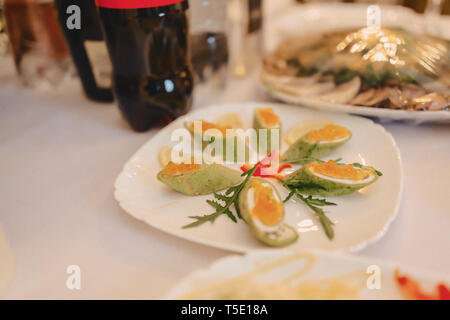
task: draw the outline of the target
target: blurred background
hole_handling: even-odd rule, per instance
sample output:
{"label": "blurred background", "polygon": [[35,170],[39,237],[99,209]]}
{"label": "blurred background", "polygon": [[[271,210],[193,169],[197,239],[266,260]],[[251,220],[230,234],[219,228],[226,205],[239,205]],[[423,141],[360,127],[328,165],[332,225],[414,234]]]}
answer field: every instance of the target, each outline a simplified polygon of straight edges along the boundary
{"label": "blurred background", "polygon": [[[155,47],[151,61],[156,61],[169,68],[169,63],[176,63],[170,67],[177,68],[187,59],[192,66],[192,81],[189,73],[185,79],[167,78],[163,70],[150,70],[159,74],[152,78],[131,80],[126,74],[134,70],[143,70],[147,62],[139,59],[145,49],[127,39],[119,40],[119,29],[113,29],[115,18],[105,13],[100,15],[94,1],[48,0],[0,0],[0,86],[10,85],[52,94],[59,92],[78,90],[80,83],[86,97],[94,101],[106,103],[116,100],[123,116],[135,131],[143,131],[166,124],[190,109],[193,100],[194,104],[200,100],[203,106],[215,101],[216,95],[224,90],[230,80],[245,78],[261,66],[262,57],[274,48],[281,40],[296,33],[296,28],[281,24],[287,14],[295,8],[299,10],[315,5],[326,6],[340,4],[351,6],[366,6],[370,4],[393,7],[403,7],[404,11],[397,11],[403,24],[412,13],[425,17],[426,25],[422,26],[404,24],[407,28],[423,29],[427,32],[440,35],[448,29],[436,22],[439,15],[441,20],[450,17],[450,0],[388,0],[372,1],[276,0],[190,0],[186,14],[189,18],[189,35],[185,35],[181,27],[172,26],[166,29],[177,43],[169,41],[166,47]],[[181,38],[175,39],[178,31],[190,41],[189,52],[185,52]],[[135,88],[142,87],[147,89],[132,92],[126,85],[133,82]],[[151,113],[145,114],[145,102],[153,105]],[[363,25],[366,17],[362,14],[354,18]],[[335,25],[348,23],[335,17]],[[122,52],[112,52],[118,46],[125,48]],[[171,97],[165,90],[173,87]],[[77,22],[78,9],[81,14],[81,20]],[[141,121],[151,117],[157,120]],[[145,36],[149,36],[153,31],[148,31]],[[330,23],[328,16],[324,22]],[[167,56],[174,61],[166,61]],[[299,26],[306,28],[300,21]],[[79,30],[77,24],[83,26]]]}

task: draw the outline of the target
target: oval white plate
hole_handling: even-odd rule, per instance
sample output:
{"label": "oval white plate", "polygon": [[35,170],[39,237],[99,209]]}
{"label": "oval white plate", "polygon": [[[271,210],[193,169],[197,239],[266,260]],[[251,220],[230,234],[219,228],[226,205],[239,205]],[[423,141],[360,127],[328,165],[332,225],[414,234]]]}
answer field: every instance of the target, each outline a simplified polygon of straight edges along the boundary
{"label": "oval white plate", "polygon": [[[291,7],[282,14],[278,15],[275,19],[271,19],[265,29],[265,37],[266,51],[271,53],[281,41],[291,37],[344,29],[362,27],[366,25],[366,10],[368,5],[360,4],[344,4],[340,3],[330,4],[311,4]],[[286,103],[299,105],[317,109],[375,117],[382,119],[407,120],[415,123],[432,122],[450,122],[450,111],[431,111],[427,112],[417,111],[395,110],[338,104],[323,102],[307,98],[298,97],[271,89],[263,84],[263,88],[273,97]],[[450,40],[450,18],[444,17],[435,18],[427,21],[420,15],[409,9],[399,6],[381,6],[381,26],[401,27],[414,33],[422,33],[426,30],[445,39]]]}
{"label": "oval white plate", "polygon": [[[360,162],[372,165],[384,174],[376,183],[352,195],[328,199],[339,204],[326,210],[330,219],[335,222],[335,238],[331,241],[327,239],[320,225],[310,210],[300,203],[290,202],[286,204],[286,222],[300,230],[300,239],[289,247],[293,249],[356,250],[376,240],[384,234],[397,212],[401,196],[403,176],[400,153],[391,135],[381,126],[367,119],[343,114],[335,114],[277,104],[248,103],[218,105],[198,110],[178,119],[163,129],[139,149],[126,164],[115,182],[115,197],[123,209],[134,217],[156,228],[182,238],[203,244],[232,251],[245,252],[255,249],[265,248],[250,233],[246,224],[241,221],[234,223],[226,216],[221,216],[212,224],[208,223],[192,229],[182,229],[182,226],[194,221],[187,216],[211,214],[211,207],[204,201],[211,199],[211,195],[194,197],[189,197],[173,191],[156,179],[156,175],[161,169],[158,160],[158,152],[164,145],[175,146],[176,142],[171,143],[171,133],[174,129],[182,128],[185,121],[202,119],[212,121],[225,112],[239,112],[245,126],[251,127],[253,110],[260,107],[272,107],[280,117],[284,131],[301,121],[312,119],[329,119],[336,123],[349,128],[353,133],[352,140],[329,156],[329,159],[343,158],[347,163]],[[285,190],[279,189],[282,196],[288,195]]]}
{"label": "oval white plate", "polygon": [[[425,293],[434,293],[436,284],[441,283],[450,284],[450,275],[442,275],[404,266],[399,266],[394,263],[354,256],[316,251],[304,251],[316,257],[316,262],[310,271],[296,280],[320,280],[356,273],[361,275],[357,278],[361,285],[361,289],[358,299],[406,299],[399,291],[393,272],[398,269],[401,275],[409,276],[420,284]],[[292,256],[297,257],[287,264],[275,268],[258,276],[258,280],[265,283],[271,283],[279,281],[299,271],[303,264],[305,259],[298,256],[304,253],[287,250],[258,250],[243,256],[229,256],[218,260],[206,269],[199,270],[189,275],[168,292],[165,299],[176,299],[192,293],[195,289],[202,289],[219,282],[233,279],[237,277],[254,271],[279,259]],[[380,289],[367,289],[367,281],[373,274],[376,267],[381,273]],[[369,284],[375,284],[370,279]]]}

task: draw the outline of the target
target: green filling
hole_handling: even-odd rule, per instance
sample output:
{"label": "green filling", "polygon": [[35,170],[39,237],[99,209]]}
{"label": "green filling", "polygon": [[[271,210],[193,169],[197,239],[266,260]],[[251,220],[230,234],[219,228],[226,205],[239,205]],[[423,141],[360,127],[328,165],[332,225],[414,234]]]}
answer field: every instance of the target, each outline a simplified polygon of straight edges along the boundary
{"label": "green filling", "polygon": [[190,196],[203,195],[208,194],[222,190],[236,184],[240,183],[242,179],[241,175],[238,171],[230,169],[218,164],[214,164],[210,165],[203,165],[200,169],[195,171],[173,176],[164,174],[164,170],[158,173],[156,178],[176,191],[184,194]]}

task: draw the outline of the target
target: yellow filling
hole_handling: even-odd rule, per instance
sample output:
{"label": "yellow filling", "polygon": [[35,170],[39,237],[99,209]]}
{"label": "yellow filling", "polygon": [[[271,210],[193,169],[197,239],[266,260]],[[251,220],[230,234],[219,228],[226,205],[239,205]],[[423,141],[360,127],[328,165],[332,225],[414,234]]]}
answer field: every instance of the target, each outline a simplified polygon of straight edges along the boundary
{"label": "yellow filling", "polygon": [[[212,123],[202,120],[202,132],[204,132],[210,129],[215,129],[220,130],[225,136],[227,128],[228,129],[231,129],[231,127],[227,126],[222,126]],[[190,131],[194,131],[194,122],[193,122],[190,127]]]}
{"label": "yellow filling", "polygon": [[253,180],[251,187],[254,191],[255,207],[251,211],[252,216],[260,220],[264,224],[268,226],[275,226],[281,222],[283,218],[283,204],[279,200],[275,198],[273,189],[269,186],[265,186],[258,180]]}
{"label": "yellow filling", "polygon": [[279,116],[275,114],[272,108],[260,108],[262,109],[258,109],[257,112],[260,118],[261,118],[265,125],[270,126],[278,125],[280,122]]}
{"label": "yellow filling", "polygon": [[183,163],[177,164],[171,161],[167,164],[167,165],[163,170],[163,174],[172,176],[186,173],[196,171],[200,169],[201,165],[197,164],[185,164]]}
{"label": "yellow filling", "polygon": [[371,169],[367,168],[357,169],[352,164],[348,164],[344,166],[338,165],[333,160],[329,160],[331,161],[320,163],[314,162],[309,164],[310,168],[316,173],[328,176],[329,177],[340,179],[346,179],[356,181],[364,180],[368,175],[372,173]]}
{"label": "yellow filling", "polygon": [[350,131],[347,128],[332,124],[330,124],[318,130],[313,130],[309,132],[308,136],[308,140],[316,142],[321,141],[333,141],[336,139],[338,139],[346,137],[350,135]]}

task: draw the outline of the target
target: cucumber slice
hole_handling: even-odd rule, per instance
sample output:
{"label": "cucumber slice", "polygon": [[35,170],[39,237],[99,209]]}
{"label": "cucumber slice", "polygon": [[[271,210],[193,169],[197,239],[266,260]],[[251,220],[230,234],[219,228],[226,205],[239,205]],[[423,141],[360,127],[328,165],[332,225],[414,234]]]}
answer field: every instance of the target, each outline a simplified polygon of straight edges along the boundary
{"label": "cucumber slice", "polygon": [[[326,175],[315,173],[311,168],[312,163],[310,163],[290,174],[286,178],[285,182],[286,186],[297,190],[302,194],[307,195],[328,197],[333,196],[340,196],[350,194],[363,188],[375,182],[379,178],[374,168],[366,166],[362,166],[361,168],[354,168],[357,170],[367,170],[368,174],[362,181],[355,181],[348,179],[340,179],[326,176]],[[340,166],[345,166],[345,164],[340,164]]]}
{"label": "cucumber slice", "polygon": [[233,185],[239,184],[242,180],[241,173],[235,170],[233,170],[219,164],[204,165],[204,164],[199,166],[200,167],[195,170],[175,175],[166,174],[165,170],[160,171],[157,176],[158,180],[167,185],[176,191],[184,194],[190,196],[205,195],[225,189]]}
{"label": "cucumber slice", "polygon": [[[231,128],[224,129],[223,127],[219,129],[222,133],[220,136],[208,135],[208,133],[200,132],[194,132],[192,122],[186,122],[185,126],[189,131],[193,137],[199,139],[202,143],[202,150],[204,150],[210,145],[214,142],[218,143],[222,143],[222,151],[219,155],[217,148],[212,152],[212,156],[216,156],[221,157],[224,161],[235,162],[239,161],[243,163],[248,162],[250,157],[250,151],[248,145],[245,141],[235,134],[227,135],[228,130],[236,130]],[[239,147],[242,144],[244,147],[244,153],[240,158],[238,157]],[[229,158],[227,158],[227,147],[232,148],[232,152]]]}
{"label": "cucumber slice", "polygon": [[[253,127],[256,131],[258,144],[258,148],[262,147],[261,139],[266,139],[266,150],[259,150],[259,153],[267,155],[274,149],[278,152],[281,145],[281,124],[278,116],[274,113],[272,109],[256,109],[254,112]],[[276,121],[273,123],[267,123],[263,115],[264,113],[268,114],[274,117]],[[272,138],[278,140],[278,146],[272,144]],[[267,130],[267,134],[263,134],[259,129],[263,129]]]}
{"label": "cucumber slice", "polygon": [[310,141],[308,137],[309,137],[309,133],[308,133],[291,145],[287,151],[282,155],[281,160],[285,162],[304,164],[314,161],[314,159],[319,159],[328,155],[341,146],[350,140],[352,136],[351,131],[348,136],[338,139],[334,141]]}

